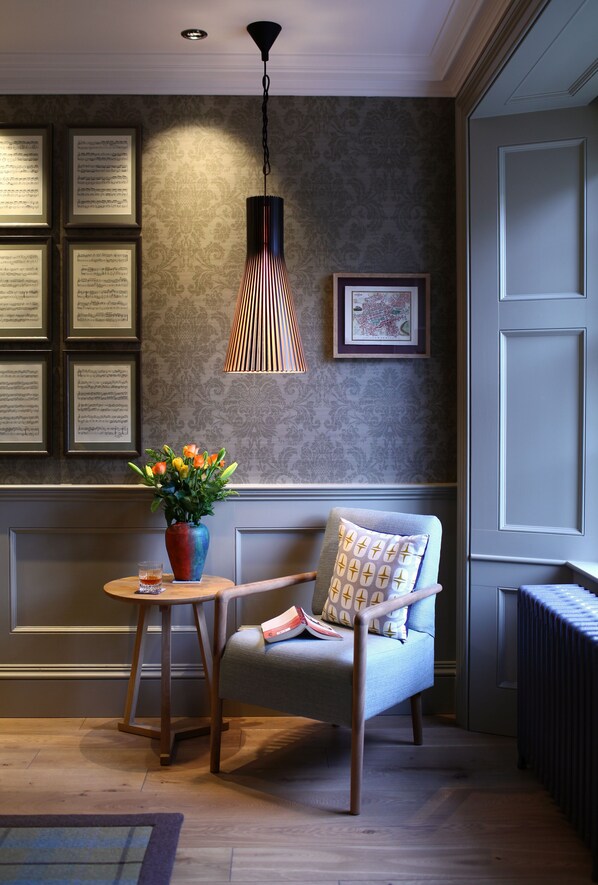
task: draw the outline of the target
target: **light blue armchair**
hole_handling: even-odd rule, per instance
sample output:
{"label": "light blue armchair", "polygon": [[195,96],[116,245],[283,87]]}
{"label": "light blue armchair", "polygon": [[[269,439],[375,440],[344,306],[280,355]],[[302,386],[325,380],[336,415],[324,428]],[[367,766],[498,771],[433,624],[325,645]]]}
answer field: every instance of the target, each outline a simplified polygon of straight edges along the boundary
{"label": "light blue armchair", "polygon": [[[317,571],[236,586],[218,593],[215,606],[214,670],[212,690],[211,772],[219,772],[223,699],[230,699],[352,728],[350,813],[360,813],[365,720],[410,698],[414,744],[422,744],[421,693],[434,683],[435,597],[442,587],[437,583],[442,530],[440,521],[434,516],[335,507],[331,512],[326,527]],[[259,626],[236,631],[228,638],[228,605],[235,599],[316,580],[312,608],[315,615],[320,615],[326,601],[339,543],[338,531],[341,517],[367,529],[390,534],[408,535],[427,534],[429,538],[413,592],[363,609],[355,616],[354,629],[334,626],[342,635],[342,642],[298,639],[266,645]],[[369,632],[370,621],[409,605],[407,621],[408,636],[405,642]]]}

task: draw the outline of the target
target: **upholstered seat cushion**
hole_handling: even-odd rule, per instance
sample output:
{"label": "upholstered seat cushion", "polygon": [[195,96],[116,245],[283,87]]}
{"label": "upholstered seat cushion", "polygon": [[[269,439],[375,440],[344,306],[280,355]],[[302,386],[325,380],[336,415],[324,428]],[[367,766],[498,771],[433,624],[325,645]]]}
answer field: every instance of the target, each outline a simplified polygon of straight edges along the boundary
{"label": "upholstered seat cushion", "polygon": [[[221,663],[220,693],[223,697],[341,725],[351,725],[354,632],[350,629],[338,628],[343,637],[343,642],[298,638],[267,645],[264,641],[260,627],[247,627],[239,630],[229,639]],[[411,630],[405,643],[374,634],[368,635],[366,702],[365,715],[367,719],[433,685],[434,643],[430,635]]]}

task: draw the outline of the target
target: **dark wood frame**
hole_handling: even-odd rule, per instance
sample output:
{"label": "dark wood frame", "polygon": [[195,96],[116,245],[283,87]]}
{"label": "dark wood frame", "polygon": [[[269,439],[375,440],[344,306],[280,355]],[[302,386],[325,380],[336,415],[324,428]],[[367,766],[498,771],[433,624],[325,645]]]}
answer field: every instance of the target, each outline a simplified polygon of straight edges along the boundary
{"label": "dark wood frame", "polygon": [[0,456],[10,455],[45,456],[51,454],[52,430],[51,426],[52,404],[52,351],[14,350],[8,350],[0,353],[0,362],[4,363],[11,362],[26,362],[43,364],[44,368],[42,379],[42,422],[44,438],[41,443],[9,443],[0,441]]}
{"label": "dark wood frame", "polygon": [[[141,228],[141,132],[139,126],[81,126],[79,127],[69,127],[67,131],[67,144],[68,172],[66,179],[65,227],[94,228]],[[100,136],[131,136],[131,169],[130,196],[131,213],[125,214],[117,213],[109,214],[88,212],[84,213],[74,211],[72,204],[75,187],[74,156],[74,139],[78,136],[101,137]]]}
{"label": "dark wood frame", "polygon": [[[372,273],[334,273],[333,278],[333,357],[338,358],[425,358],[430,356],[430,275],[426,273],[416,274],[412,273],[396,274]],[[418,289],[418,344],[404,343],[374,344],[370,342],[358,343],[345,343],[345,304],[349,288],[354,286],[375,287],[380,289],[401,287]]]}
{"label": "dark wood frame", "polygon": [[[140,343],[140,315],[141,237],[123,238],[95,237],[93,238],[69,239],[65,240],[64,259],[65,324],[65,340],[70,343],[80,341],[115,341]],[[72,267],[73,253],[77,249],[84,251],[94,249],[102,251],[126,249],[132,252],[132,271],[131,288],[129,293],[132,322],[130,326],[124,329],[105,327],[87,328],[79,330],[73,329],[73,282]]]}
{"label": "dark wood frame", "polygon": [[[141,420],[141,400],[140,355],[138,351],[68,351],[64,353],[65,419],[65,454],[84,456],[125,456],[135,457],[140,454]],[[95,441],[75,442],[75,405],[72,374],[77,363],[89,363],[100,364],[107,367],[111,364],[130,364],[134,369],[132,383],[131,426],[132,430],[130,438],[125,441],[112,443],[101,440]]]}
{"label": "dark wood frame", "polygon": [[[33,341],[45,344],[50,342],[51,338],[52,314],[52,257],[52,237],[0,236],[0,252],[12,249],[28,251],[34,247],[42,248],[42,325],[38,331],[32,327],[28,329],[19,329],[15,327],[11,329],[0,326],[0,342],[15,341]],[[2,319],[0,314],[0,324]]]}
{"label": "dark wood frame", "polygon": [[50,228],[52,224],[52,125],[30,125],[0,124],[0,136],[4,134],[15,133],[35,135],[41,135],[42,141],[41,175],[42,179],[42,211],[36,215],[12,214],[13,213],[0,214],[0,228]]}

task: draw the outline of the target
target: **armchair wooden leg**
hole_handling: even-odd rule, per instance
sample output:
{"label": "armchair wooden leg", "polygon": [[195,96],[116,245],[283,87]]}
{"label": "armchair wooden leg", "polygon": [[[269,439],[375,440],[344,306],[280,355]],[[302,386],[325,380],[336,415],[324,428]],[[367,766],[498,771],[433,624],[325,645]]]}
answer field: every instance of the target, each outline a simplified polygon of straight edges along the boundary
{"label": "armchair wooden leg", "polygon": [[222,720],[223,702],[221,698],[217,697],[218,693],[217,690],[212,692],[211,711],[210,748],[210,771],[217,774],[220,770],[220,758],[222,727]]}
{"label": "armchair wooden leg", "polygon": [[413,740],[414,744],[419,745],[423,744],[422,704],[422,703],[422,693],[414,694],[410,699],[413,734]]}
{"label": "armchair wooden leg", "polygon": [[354,717],[352,729],[351,754],[351,776],[350,799],[350,813],[354,815],[360,814],[361,806],[361,799],[363,772],[364,740],[365,722],[362,717],[360,721],[355,721],[359,717]]}

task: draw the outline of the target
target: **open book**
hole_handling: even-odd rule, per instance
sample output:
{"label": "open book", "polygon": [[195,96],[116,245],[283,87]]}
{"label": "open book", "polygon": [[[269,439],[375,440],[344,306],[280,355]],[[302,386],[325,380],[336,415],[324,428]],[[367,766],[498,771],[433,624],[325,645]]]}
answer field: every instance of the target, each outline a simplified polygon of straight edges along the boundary
{"label": "open book", "polygon": [[309,615],[299,606],[294,605],[282,614],[264,622],[261,625],[265,641],[271,643],[295,637],[306,631],[314,637],[324,639],[342,639],[341,635],[331,627]]}

